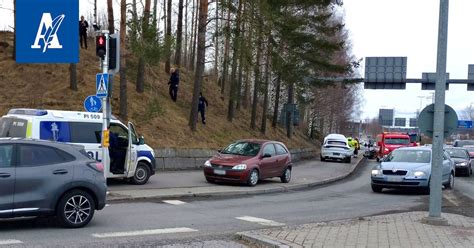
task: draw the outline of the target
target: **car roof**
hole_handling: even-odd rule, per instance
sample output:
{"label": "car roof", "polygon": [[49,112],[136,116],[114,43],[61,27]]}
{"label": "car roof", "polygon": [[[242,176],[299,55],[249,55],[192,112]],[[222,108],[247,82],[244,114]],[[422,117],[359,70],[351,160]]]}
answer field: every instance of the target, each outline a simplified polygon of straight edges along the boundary
{"label": "car roof", "polygon": [[248,142],[260,144],[263,144],[269,142],[280,143],[282,142],[269,140],[261,139],[242,139],[244,140],[239,140],[236,142]]}
{"label": "car roof", "polygon": [[37,144],[53,146],[59,148],[70,148],[83,149],[84,147],[80,145],[65,143],[46,140],[36,139],[27,138],[7,137],[1,137],[0,140],[0,144],[16,143],[33,144]]}
{"label": "car roof", "polygon": [[415,147],[401,147],[395,150],[417,150],[430,151],[432,150],[431,146],[419,146]]}

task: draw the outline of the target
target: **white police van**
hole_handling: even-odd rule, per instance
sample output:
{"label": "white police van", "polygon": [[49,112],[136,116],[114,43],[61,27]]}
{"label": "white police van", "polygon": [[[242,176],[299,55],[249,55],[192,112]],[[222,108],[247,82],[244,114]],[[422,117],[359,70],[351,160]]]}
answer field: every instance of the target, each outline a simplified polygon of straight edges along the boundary
{"label": "white police van", "polygon": [[[25,109],[11,109],[8,114],[3,116],[0,120],[0,137],[17,137],[49,140],[83,145],[89,156],[99,161],[102,159],[101,137],[102,129],[102,113],[49,110]],[[145,184],[151,175],[155,174],[156,166],[153,149],[149,146],[145,144],[143,137],[138,137],[133,124],[129,122],[127,127],[116,118],[112,116],[110,123],[110,146],[108,150],[111,163],[105,168],[111,168],[107,172],[107,178],[124,178],[128,179],[135,184]]]}

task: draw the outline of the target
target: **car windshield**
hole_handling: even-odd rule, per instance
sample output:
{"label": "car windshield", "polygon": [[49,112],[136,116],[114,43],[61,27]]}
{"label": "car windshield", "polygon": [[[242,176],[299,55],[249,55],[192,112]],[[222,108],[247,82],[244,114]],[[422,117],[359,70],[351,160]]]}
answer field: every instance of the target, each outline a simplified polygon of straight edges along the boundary
{"label": "car windshield", "polygon": [[469,153],[470,152],[474,152],[474,146],[464,146],[463,148],[467,149]]}
{"label": "car windshield", "polygon": [[456,141],[455,144],[455,146],[460,147],[469,146],[473,146],[474,144],[474,140],[459,140],[461,141]]}
{"label": "car windshield", "polygon": [[397,162],[416,163],[430,163],[431,159],[431,153],[430,151],[422,150],[395,150],[389,155],[388,155],[384,162]]}
{"label": "car windshield", "polygon": [[467,158],[466,153],[464,150],[454,149],[446,149],[446,150],[450,156],[450,157],[455,158]]}
{"label": "car windshield", "polygon": [[235,142],[237,143],[230,144],[228,147],[221,151],[222,154],[232,154],[244,156],[256,156],[258,153],[260,149],[261,145],[257,143],[247,142]]}
{"label": "car windshield", "polygon": [[386,138],[385,140],[385,144],[394,145],[408,145],[409,143],[409,139],[405,138]]}

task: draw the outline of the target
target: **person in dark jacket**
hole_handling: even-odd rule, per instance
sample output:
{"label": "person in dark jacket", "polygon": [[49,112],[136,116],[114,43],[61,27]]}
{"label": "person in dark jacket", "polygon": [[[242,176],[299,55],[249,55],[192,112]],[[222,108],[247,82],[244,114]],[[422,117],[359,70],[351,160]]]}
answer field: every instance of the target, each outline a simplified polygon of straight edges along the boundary
{"label": "person in dark jacket", "polygon": [[204,96],[203,97],[202,92],[200,92],[200,94],[198,102],[198,112],[202,113],[201,114],[202,122],[204,125],[206,124],[205,111],[208,106],[208,102]]}
{"label": "person in dark jacket", "polygon": [[[81,16],[81,20],[79,22],[79,26],[80,42],[81,48],[83,48],[87,49],[87,28],[89,27],[88,23],[84,18],[84,16]],[[83,45],[84,42],[84,47]]]}
{"label": "person in dark jacket", "polygon": [[177,69],[171,69],[171,74],[170,79],[168,83],[169,87],[169,93],[171,97],[171,99],[175,102],[177,101],[177,97],[179,82],[179,70]]}

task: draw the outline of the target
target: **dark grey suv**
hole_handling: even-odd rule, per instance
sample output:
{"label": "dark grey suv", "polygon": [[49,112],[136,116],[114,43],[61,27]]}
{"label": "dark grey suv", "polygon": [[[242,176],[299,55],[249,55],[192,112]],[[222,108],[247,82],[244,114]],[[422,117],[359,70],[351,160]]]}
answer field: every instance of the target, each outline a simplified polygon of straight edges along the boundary
{"label": "dark grey suv", "polygon": [[89,157],[82,146],[45,141],[11,138],[0,138],[0,218],[10,218],[30,216],[56,216],[63,226],[75,228],[87,225],[93,217],[95,210],[104,209],[106,198],[106,181],[103,174],[103,165]]}

